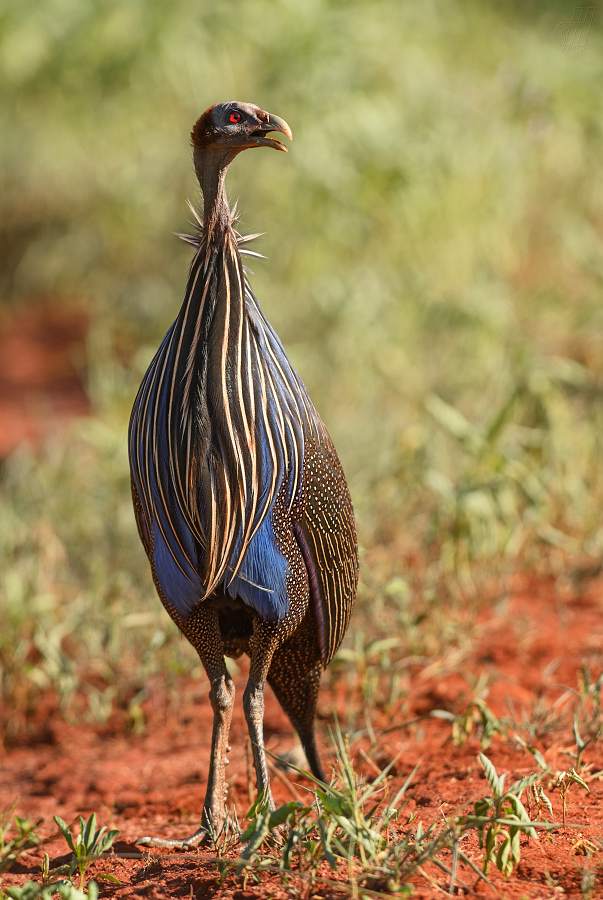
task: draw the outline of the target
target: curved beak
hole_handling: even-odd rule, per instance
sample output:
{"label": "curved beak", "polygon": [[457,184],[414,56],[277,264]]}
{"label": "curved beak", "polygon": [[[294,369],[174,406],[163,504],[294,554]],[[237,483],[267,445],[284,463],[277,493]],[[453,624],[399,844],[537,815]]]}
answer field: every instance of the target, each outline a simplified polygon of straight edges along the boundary
{"label": "curved beak", "polygon": [[279,132],[283,134],[290,140],[292,140],[292,132],[285,120],[277,116],[265,112],[267,118],[260,127],[252,132],[250,136],[254,141],[253,146],[268,146],[287,152],[287,148],[279,141],[273,138],[266,136],[270,133],[275,132]]}
{"label": "curved beak", "polygon": [[285,135],[289,140],[292,140],[292,134],[291,130],[289,126],[285,121],[285,120],[277,116],[270,115],[269,122],[270,126],[272,126],[270,130],[279,131]]}

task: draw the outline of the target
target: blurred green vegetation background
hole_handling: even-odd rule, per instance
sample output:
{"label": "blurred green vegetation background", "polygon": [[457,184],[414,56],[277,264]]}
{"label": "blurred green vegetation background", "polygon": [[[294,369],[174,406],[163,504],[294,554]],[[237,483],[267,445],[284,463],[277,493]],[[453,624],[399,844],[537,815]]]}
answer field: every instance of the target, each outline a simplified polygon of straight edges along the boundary
{"label": "blurred green vegetation background", "polygon": [[186,198],[198,202],[189,144],[190,125],[209,104],[228,99],[249,100],[287,119],[295,135],[288,156],[259,152],[242,154],[228,174],[229,197],[239,198],[243,230],[266,232],[255,247],[269,258],[254,262],[253,286],[329,428],[344,464],[354,498],[363,560],[358,610],[342,660],[365,666],[367,652],[395,667],[396,654],[434,654],[467,640],[466,604],[482,584],[543,560],[558,570],[570,560],[599,560],[603,543],[601,466],[603,157],[603,14],[598,7],[583,46],[560,45],[558,26],[573,19],[573,3],[362,0],[5,0],[0,11],[0,302],[13,310],[39,302],[86,304],[91,316],[87,385],[94,414],[40,450],[21,448],[2,464],[0,479],[0,661],[4,710],[17,732],[42,691],[52,687],[67,713],[105,722],[115,708],[125,708],[136,728],[151,681],[198,670],[193,652],[177,636],[155,595],[131,510],[126,448],[127,420],[137,385],[183,297],[190,250],[173,233],[189,230]]}

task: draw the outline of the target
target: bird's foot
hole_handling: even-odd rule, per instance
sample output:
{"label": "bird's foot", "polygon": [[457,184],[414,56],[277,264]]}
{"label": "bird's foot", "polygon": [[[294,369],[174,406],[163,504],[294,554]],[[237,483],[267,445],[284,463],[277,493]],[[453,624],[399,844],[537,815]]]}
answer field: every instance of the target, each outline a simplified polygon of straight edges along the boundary
{"label": "bird's foot", "polygon": [[135,844],[140,846],[159,849],[175,849],[183,851],[196,848],[209,838],[208,830],[204,827],[200,827],[194,834],[187,838],[181,839],[168,839],[146,836],[136,839]]}

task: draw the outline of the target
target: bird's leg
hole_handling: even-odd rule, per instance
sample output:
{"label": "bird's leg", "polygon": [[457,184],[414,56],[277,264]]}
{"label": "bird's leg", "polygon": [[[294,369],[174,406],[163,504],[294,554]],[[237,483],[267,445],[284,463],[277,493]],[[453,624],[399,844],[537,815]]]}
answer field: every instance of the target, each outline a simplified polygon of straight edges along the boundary
{"label": "bird's leg", "polygon": [[222,671],[211,682],[210,699],[214,713],[211,754],[207,788],[202,817],[202,825],[207,829],[213,827],[217,835],[221,832],[226,814],[226,800],[227,790],[225,768],[227,764],[228,740],[234,702],[235,686],[227,670],[222,656]]}
{"label": "bird's leg", "polygon": [[228,738],[232,715],[235,691],[234,684],[226,668],[217,611],[201,604],[187,623],[185,633],[197,651],[210,681],[210,699],[214,713],[209,775],[200,828],[190,837],[178,840],[147,837],[138,839],[135,843],[165,849],[195,847],[207,839],[211,827],[217,835],[222,830],[226,813],[226,791],[225,768],[227,764]]}
{"label": "bird's leg", "polygon": [[275,808],[270,786],[264,746],[263,730],[264,708],[264,689],[272,657],[280,641],[274,625],[255,620],[253,636],[250,641],[250,668],[249,677],[243,698],[243,705],[252,747],[253,759],[256,775],[256,785],[258,793],[263,791],[271,810]]}

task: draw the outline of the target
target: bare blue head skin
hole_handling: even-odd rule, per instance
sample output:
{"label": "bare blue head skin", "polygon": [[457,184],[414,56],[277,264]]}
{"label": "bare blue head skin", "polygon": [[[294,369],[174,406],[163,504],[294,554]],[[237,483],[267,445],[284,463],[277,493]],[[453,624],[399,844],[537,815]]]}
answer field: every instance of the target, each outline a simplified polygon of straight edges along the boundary
{"label": "bare blue head skin", "polygon": [[194,149],[213,150],[233,155],[245,149],[263,146],[267,146],[286,151],[286,147],[276,139],[267,136],[273,132],[281,132],[291,140],[292,136],[291,130],[284,120],[265,111],[250,103],[232,101],[212,106],[206,110],[193,126],[191,137]]}
{"label": "bare blue head skin", "polygon": [[291,129],[284,120],[249,103],[231,101],[213,106],[204,112],[194,125],[191,134],[195,169],[204,198],[204,219],[207,226],[211,228],[224,217],[227,205],[224,184],[226,170],[237,154],[244,150],[256,147],[270,147],[287,152],[287,148],[279,141],[269,135],[277,131],[292,139]]}

